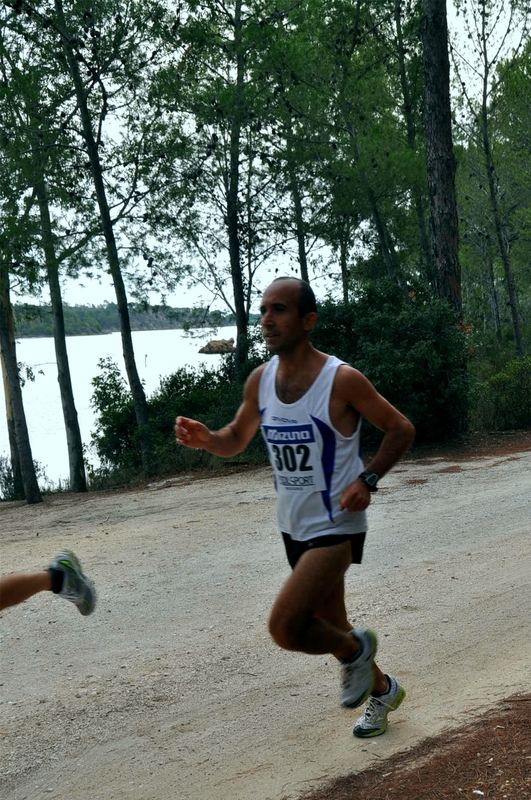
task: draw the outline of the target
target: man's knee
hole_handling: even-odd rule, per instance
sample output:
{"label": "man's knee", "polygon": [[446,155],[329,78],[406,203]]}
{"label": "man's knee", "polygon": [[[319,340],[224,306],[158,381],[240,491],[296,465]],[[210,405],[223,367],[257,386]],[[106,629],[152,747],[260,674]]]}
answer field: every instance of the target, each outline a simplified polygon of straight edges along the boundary
{"label": "man's knee", "polygon": [[283,649],[293,651],[301,651],[304,636],[304,632],[308,626],[311,618],[306,619],[300,615],[294,615],[284,610],[273,608],[269,620],[269,631],[271,636],[276,644]]}

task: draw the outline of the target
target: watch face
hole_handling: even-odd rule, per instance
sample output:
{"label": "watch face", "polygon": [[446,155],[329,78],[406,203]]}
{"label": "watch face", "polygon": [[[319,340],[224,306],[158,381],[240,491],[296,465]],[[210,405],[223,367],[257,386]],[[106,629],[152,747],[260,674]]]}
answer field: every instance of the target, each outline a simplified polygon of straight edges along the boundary
{"label": "watch face", "polygon": [[372,487],[376,487],[377,483],[378,483],[379,477],[376,473],[362,473],[361,477],[368,485]]}

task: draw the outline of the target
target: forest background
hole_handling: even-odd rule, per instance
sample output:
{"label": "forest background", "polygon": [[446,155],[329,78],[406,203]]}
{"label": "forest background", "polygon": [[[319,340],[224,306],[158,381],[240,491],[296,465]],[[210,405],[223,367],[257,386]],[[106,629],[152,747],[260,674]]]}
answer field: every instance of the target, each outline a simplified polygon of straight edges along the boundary
{"label": "forest background", "polygon": [[[136,477],[217,464],[209,454],[175,449],[170,431],[176,412],[198,416],[213,428],[228,422],[238,404],[244,379],[265,354],[251,316],[255,299],[275,274],[294,274],[311,282],[324,276],[336,290],[322,303],[314,344],[355,364],[416,424],[419,441],[438,441],[474,429],[531,428],[531,268],[529,254],[531,215],[531,48],[528,3],[475,0],[456,4],[461,36],[448,37],[445,0],[357,0],[295,0],[285,3],[210,0],[175,3],[72,0],[4,0],[0,16],[0,339],[11,458],[0,465],[0,495],[38,502],[42,499],[24,415],[15,333],[22,316],[16,297],[47,293],[54,337],[73,491]],[[137,373],[131,336],[132,314],[167,315],[166,297],[179,286],[202,285],[235,321],[238,333],[235,349],[218,372],[182,370],[165,379],[153,396],[147,399]],[[124,382],[116,364],[105,362],[94,382],[93,403],[100,417],[92,439],[102,467],[87,475],[68,364],[62,287],[66,278],[111,276],[127,377]],[[262,460],[265,452],[258,437],[244,458]],[[160,294],[160,308],[148,306],[152,292]]]}

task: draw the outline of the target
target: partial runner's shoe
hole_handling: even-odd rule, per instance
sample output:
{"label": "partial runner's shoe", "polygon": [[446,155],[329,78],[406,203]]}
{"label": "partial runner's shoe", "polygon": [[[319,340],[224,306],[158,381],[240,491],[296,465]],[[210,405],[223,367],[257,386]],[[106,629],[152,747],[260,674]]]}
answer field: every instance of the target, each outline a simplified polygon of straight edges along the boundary
{"label": "partial runner's shoe", "polygon": [[48,569],[52,577],[52,585],[57,579],[58,573],[62,573],[63,578],[60,590],[55,592],[61,597],[75,604],[81,614],[86,616],[93,612],[96,604],[96,593],[93,584],[82,572],[80,562],[73,552],[66,550],[56,555],[50,564]]}
{"label": "partial runner's shoe", "polygon": [[353,660],[341,662],[341,680],[342,684],[341,699],[341,705],[346,708],[354,708],[360,705],[366,700],[373,688],[374,682],[373,665],[377,647],[377,640],[375,632],[370,629],[358,628],[350,632],[358,642],[360,647]]}
{"label": "partial runner's shoe", "polygon": [[404,689],[393,676],[387,675],[390,690],[386,693],[377,697],[370,695],[365,709],[364,715],[357,720],[353,731],[354,736],[361,738],[366,738],[375,737],[385,733],[387,726],[387,718],[389,712],[398,708],[402,702],[406,694]]}

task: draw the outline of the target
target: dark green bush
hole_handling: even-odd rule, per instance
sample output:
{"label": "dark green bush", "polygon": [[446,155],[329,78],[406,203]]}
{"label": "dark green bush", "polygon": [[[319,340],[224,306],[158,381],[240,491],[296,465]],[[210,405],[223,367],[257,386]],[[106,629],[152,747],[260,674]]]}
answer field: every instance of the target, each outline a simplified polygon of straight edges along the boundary
{"label": "dark green bush", "polygon": [[484,378],[478,381],[475,387],[475,402],[472,420],[475,428],[487,430],[506,430],[531,428],[531,356],[516,358],[506,364],[502,370]]}
{"label": "dark green bush", "polygon": [[[312,335],[312,342],[320,349],[336,355],[361,370],[385,397],[411,419],[417,428],[417,439],[427,441],[441,440],[464,430],[467,418],[468,382],[465,368],[466,336],[459,328],[448,305],[416,294],[406,295],[393,284],[381,283],[367,287],[356,301],[347,305],[327,301],[320,306],[318,323]],[[149,433],[154,453],[157,474],[210,467],[220,460],[202,451],[176,446],[173,431],[175,416],[182,415],[198,419],[215,431],[231,421],[242,399],[243,382],[235,380],[233,362],[229,356],[220,370],[183,368],[163,380],[149,401]],[[105,471],[131,476],[141,472],[139,439],[131,397],[116,365],[110,359],[100,362],[101,373],[94,381],[93,406],[99,414],[92,442]],[[261,462],[267,460],[262,438],[257,435],[244,454],[232,460]],[[248,364],[247,373],[264,360],[263,348],[254,341],[253,357]]]}
{"label": "dark green bush", "polygon": [[[204,450],[192,450],[176,445],[173,430],[175,416],[180,415],[198,419],[215,431],[231,421],[242,400],[243,384],[234,380],[232,363],[229,358],[220,370],[183,368],[162,380],[159,387],[148,401],[149,417],[149,433],[154,454],[155,472],[159,474],[193,469],[208,468],[218,461]],[[93,380],[94,390],[92,404],[98,414],[96,429],[92,437],[92,444],[103,466],[91,476],[91,482],[96,482],[99,475],[120,472],[126,479],[141,471],[139,436],[131,397],[116,364],[109,359],[100,361],[101,374]],[[260,437],[256,437],[239,461],[262,461],[267,457]]]}
{"label": "dark green bush", "polygon": [[404,413],[417,427],[417,441],[440,441],[466,430],[468,402],[468,382],[466,368],[467,341],[447,303],[429,298],[415,292],[405,293],[389,281],[367,286],[355,301],[347,305],[327,301],[321,305],[317,324],[311,337],[315,346],[348,362],[366,375],[381,394]]}

